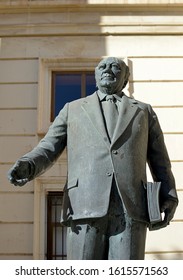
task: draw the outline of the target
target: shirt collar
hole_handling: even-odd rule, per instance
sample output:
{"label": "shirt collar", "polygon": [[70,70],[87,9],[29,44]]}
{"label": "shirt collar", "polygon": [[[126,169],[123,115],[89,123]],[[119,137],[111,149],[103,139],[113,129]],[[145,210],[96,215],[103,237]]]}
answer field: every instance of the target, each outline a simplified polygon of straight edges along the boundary
{"label": "shirt collar", "polygon": [[[98,90],[97,92],[99,99],[101,102],[105,100],[107,95],[108,94],[102,93],[102,92]],[[123,92],[121,92],[117,94],[113,94],[116,98],[117,100],[121,102],[121,99],[123,95]]]}

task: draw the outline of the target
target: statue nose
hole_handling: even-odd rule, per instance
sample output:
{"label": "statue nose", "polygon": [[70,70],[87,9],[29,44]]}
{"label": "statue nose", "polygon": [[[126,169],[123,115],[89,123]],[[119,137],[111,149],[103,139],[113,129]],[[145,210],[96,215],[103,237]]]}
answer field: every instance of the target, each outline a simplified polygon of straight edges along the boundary
{"label": "statue nose", "polygon": [[111,73],[112,71],[112,69],[110,65],[106,65],[106,67],[103,72],[106,73]]}

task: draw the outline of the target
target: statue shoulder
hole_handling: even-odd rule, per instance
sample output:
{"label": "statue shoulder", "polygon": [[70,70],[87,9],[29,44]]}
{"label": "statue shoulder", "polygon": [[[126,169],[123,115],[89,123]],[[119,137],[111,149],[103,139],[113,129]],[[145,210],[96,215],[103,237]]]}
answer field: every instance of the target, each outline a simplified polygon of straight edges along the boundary
{"label": "statue shoulder", "polygon": [[129,102],[136,104],[138,105],[136,106],[139,106],[142,110],[146,110],[151,111],[152,110],[152,106],[149,104],[136,99],[132,97],[127,97],[129,98]]}
{"label": "statue shoulder", "polygon": [[70,102],[69,101],[69,106],[73,107],[71,106],[77,106],[83,104],[85,102],[89,101],[94,98],[96,98],[97,94],[95,91],[93,94],[92,92],[92,94],[85,97],[82,97],[78,99],[74,100]]}

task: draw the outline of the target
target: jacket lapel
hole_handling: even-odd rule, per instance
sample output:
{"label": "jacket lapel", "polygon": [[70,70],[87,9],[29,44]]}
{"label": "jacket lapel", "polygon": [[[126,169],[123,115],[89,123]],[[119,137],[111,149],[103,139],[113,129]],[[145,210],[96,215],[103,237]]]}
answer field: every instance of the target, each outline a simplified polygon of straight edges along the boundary
{"label": "jacket lapel", "polygon": [[116,126],[114,133],[114,136],[113,136],[111,145],[113,145],[117,140],[124,132],[132,119],[136,113],[138,106],[136,106],[137,102],[135,100],[128,98],[125,94],[122,98],[121,105],[120,107],[118,120]]}
{"label": "jacket lapel", "polygon": [[95,91],[95,93],[91,95],[84,99],[82,104],[82,108],[85,112],[90,120],[92,124],[97,130],[103,139],[105,143],[108,147],[113,145],[124,132],[128,126],[130,122],[136,113],[138,109],[138,106],[136,106],[137,102],[134,99],[128,98],[125,94],[122,98],[121,104],[119,112],[119,116],[111,143],[108,137],[105,126],[103,116],[101,110],[100,104],[97,93]]}
{"label": "jacket lapel", "polygon": [[82,104],[82,108],[86,113],[88,117],[93,125],[95,127],[102,137],[105,143],[109,147],[110,145],[110,141],[109,141],[105,126],[103,117],[101,109],[100,104],[97,93],[95,91],[95,93],[91,95],[84,99]]}

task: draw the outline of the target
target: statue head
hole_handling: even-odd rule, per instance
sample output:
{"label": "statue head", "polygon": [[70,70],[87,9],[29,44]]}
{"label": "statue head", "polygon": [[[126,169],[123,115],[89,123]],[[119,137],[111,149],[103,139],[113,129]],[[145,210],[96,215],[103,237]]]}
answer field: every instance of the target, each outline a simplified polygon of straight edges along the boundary
{"label": "statue head", "polygon": [[127,84],[130,73],[129,72],[129,68],[122,59],[114,57],[108,57],[108,58],[101,60],[95,69],[95,74],[96,84],[99,90],[104,93],[111,94],[121,92],[122,90],[126,85]]}

